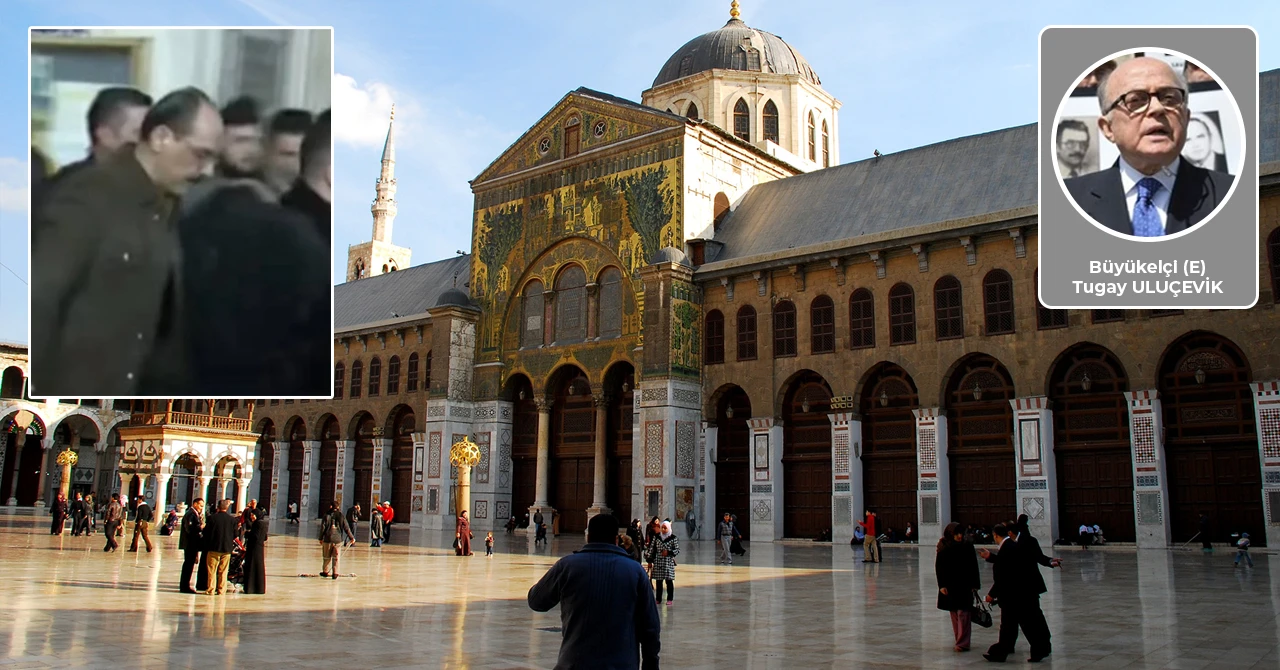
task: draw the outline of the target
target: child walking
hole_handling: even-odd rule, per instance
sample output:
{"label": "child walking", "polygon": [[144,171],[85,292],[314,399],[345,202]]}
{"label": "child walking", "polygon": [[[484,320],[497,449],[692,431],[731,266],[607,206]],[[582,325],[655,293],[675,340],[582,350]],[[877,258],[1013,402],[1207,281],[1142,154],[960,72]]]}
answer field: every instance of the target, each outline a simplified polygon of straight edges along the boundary
{"label": "child walking", "polygon": [[1249,567],[1253,568],[1253,562],[1247,550],[1251,544],[1248,533],[1242,533],[1240,538],[1237,543],[1237,554],[1234,561],[1234,567],[1239,567],[1242,558],[1246,561]]}
{"label": "child walking", "polygon": [[487,558],[493,556],[493,547],[494,541],[493,537],[492,532],[488,532],[485,539],[486,553]]}

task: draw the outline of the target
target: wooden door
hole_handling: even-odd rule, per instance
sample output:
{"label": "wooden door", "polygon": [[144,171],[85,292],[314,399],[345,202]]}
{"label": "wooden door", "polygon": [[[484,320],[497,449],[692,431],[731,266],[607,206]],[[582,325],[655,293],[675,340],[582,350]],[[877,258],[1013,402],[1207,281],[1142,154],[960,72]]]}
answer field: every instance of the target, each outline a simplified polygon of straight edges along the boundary
{"label": "wooden door", "polygon": [[828,416],[831,394],[829,387],[820,375],[807,373],[795,381],[784,404],[784,443],[782,452],[784,521],[784,536],[791,538],[815,538],[831,528],[832,502],[831,426]]}
{"label": "wooden door", "polygon": [[[919,526],[917,519],[917,464],[914,452],[907,454],[869,454],[863,457],[864,506],[877,514],[877,533],[887,532],[892,527],[901,539],[908,523],[916,530]],[[855,517],[861,518],[865,510],[855,510]]]}
{"label": "wooden door", "polygon": [[750,539],[750,494],[751,472],[746,458],[726,460],[718,455],[719,460],[715,463],[716,485],[716,503],[714,512],[705,521],[704,537],[716,533],[715,525],[722,521],[726,512],[737,516],[737,526],[744,540]]}
{"label": "wooden door", "polygon": [[830,459],[810,459],[806,460],[792,460],[783,464],[785,493],[784,532],[786,537],[812,539],[831,527],[831,481],[832,473]]}
{"label": "wooden door", "polygon": [[1265,546],[1265,525],[1261,495],[1262,486],[1257,444],[1244,443],[1231,445],[1181,445],[1169,449],[1168,475],[1170,482],[1170,503],[1173,538],[1175,542],[1186,542],[1198,532],[1200,513],[1209,515],[1211,539],[1215,542],[1231,542],[1233,533],[1248,532],[1254,546]]}
{"label": "wooden door", "polygon": [[586,529],[587,519],[587,510],[592,504],[594,467],[593,458],[561,458],[553,460],[550,466],[554,473],[554,485],[551,494],[551,504],[560,516],[560,533],[580,532]]}
{"label": "wooden door", "polygon": [[1061,537],[1074,542],[1078,537],[1078,527],[1082,524],[1099,525],[1108,541],[1134,542],[1136,538],[1134,511],[1133,469],[1129,452],[1111,449],[1093,450],[1074,449],[1055,450],[1060,508],[1059,527]]}
{"label": "wooden door", "polygon": [[357,440],[354,451],[355,461],[353,465],[354,485],[353,497],[350,503],[359,503],[361,507],[361,520],[368,520],[375,503],[380,501],[374,501],[372,497],[372,481],[374,464],[373,453],[374,449],[371,438],[362,435]]}
{"label": "wooden door", "polygon": [[301,442],[295,441],[290,443],[288,454],[288,465],[289,477],[287,499],[286,505],[290,503],[297,503],[299,507],[299,514],[303,513],[302,506],[302,485],[304,461],[304,448]]}
{"label": "wooden door", "polygon": [[629,455],[610,460],[608,464],[608,480],[609,486],[607,498],[607,503],[614,515],[624,527],[629,523],[632,516],[632,459]]}
{"label": "wooden door", "polygon": [[982,528],[989,528],[995,524],[1010,520],[1017,515],[1016,498],[1014,485],[1015,469],[1013,453],[954,453],[950,455],[950,465],[952,500],[952,520]]}

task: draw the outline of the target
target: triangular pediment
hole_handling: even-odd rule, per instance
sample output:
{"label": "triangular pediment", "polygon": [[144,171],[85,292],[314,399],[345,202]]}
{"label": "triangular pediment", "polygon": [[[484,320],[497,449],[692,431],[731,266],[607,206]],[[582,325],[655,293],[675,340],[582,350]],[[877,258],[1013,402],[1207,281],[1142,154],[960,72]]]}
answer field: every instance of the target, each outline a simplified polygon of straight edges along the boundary
{"label": "triangular pediment", "polygon": [[547,113],[472,181],[473,186],[516,172],[564,160],[566,134],[578,133],[579,154],[657,130],[682,126],[687,122],[683,117],[585,88],[580,88],[567,94]]}

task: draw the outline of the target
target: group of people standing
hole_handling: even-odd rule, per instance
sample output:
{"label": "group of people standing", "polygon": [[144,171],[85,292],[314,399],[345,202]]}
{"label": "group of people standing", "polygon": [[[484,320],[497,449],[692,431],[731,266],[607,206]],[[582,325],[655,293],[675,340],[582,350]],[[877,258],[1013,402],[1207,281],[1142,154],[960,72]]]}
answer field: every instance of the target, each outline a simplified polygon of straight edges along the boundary
{"label": "group of people standing", "polygon": [[[257,507],[256,500],[252,500],[238,517],[230,514],[232,500],[224,499],[217,501],[217,509],[206,514],[205,500],[197,498],[189,507],[180,524],[179,547],[184,554],[179,587],[180,592],[189,594],[222,595],[228,590],[229,574],[233,555],[238,555],[243,576],[243,591],[247,594],[264,594],[266,589],[265,570],[265,547],[269,534],[269,524],[265,510]],[[191,585],[191,576],[197,569],[195,589]]]}
{"label": "group of people standing", "polygon": [[[983,656],[990,662],[1004,662],[1013,651],[1020,627],[1030,643],[1030,662],[1039,662],[1051,653],[1050,632],[1038,599],[1047,589],[1039,567],[1060,567],[1061,559],[1045,556],[1036,538],[1030,534],[1027,515],[1021,515],[1018,520],[995,525],[991,531],[999,548],[994,552],[984,548],[976,550],[962,525],[954,522],[947,525],[937,546],[935,567],[939,588],[937,608],[951,613],[956,652],[970,650],[973,616],[983,611],[983,602],[998,605],[1001,611],[998,639]],[[977,556],[992,564],[992,585],[984,599],[980,597],[981,577]]]}

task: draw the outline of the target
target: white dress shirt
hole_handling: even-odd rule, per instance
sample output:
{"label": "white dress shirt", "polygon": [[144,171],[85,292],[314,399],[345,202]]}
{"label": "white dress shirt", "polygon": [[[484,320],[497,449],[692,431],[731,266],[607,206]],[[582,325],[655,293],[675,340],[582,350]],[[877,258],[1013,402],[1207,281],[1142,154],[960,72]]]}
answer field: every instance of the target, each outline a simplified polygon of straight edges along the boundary
{"label": "white dress shirt", "polygon": [[[1152,197],[1152,203],[1157,210],[1162,232],[1167,228],[1168,209],[1176,176],[1180,163],[1180,156],[1169,165],[1150,176],[1160,182],[1162,186]],[[1120,175],[1130,221],[1134,220],[1133,215],[1138,196],[1138,181],[1149,176],[1129,165],[1122,156],[1119,161],[1120,167]]]}

